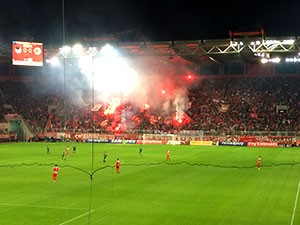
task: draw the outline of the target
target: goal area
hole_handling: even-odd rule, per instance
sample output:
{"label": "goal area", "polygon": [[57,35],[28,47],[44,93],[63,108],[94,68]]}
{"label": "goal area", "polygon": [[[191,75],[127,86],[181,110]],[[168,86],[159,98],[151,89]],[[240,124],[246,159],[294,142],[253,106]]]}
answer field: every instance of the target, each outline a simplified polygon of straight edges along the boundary
{"label": "goal area", "polygon": [[180,141],[177,135],[173,134],[167,134],[161,133],[163,134],[143,134],[143,144],[169,144],[173,145],[180,144]]}

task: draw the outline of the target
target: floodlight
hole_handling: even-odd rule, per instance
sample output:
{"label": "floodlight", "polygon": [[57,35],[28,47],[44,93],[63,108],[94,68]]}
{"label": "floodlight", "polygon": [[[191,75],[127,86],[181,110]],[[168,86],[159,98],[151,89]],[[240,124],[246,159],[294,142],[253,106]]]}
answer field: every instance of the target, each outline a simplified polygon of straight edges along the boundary
{"label": "floodlight", "polygon": [[276,58],[273,58],[272,57],[271,62],[276,63],[278,63],[282,60],[278,57],[274,57]]}
{"label": "floodlight", "polygon": [[83,48],[81,44],[77,44],[73,46],[72,51],[76,56],[81,56],[83,53]]}
{"label": "floodlight", "polygon": [[52,58],[45,61],[53,66],[59,66],[60,62],[59,64],[59,59],[56,57],[52,57]]}
{"label": "floodlight", "polygon": [[101,52],[103,56],[109,58],[118,56],[118,53],[117,52],[111,45],[107,44],[106,45],[102,47]]}
{"label": "floodlight", "polygon": [[268,59],[264,58],[262,58],[261,60],[261,64],[262,63],[264,64],[268,62]]}
{"label": "floodlight", "polygon": [[89,47],[88,52],[91,56],[95,56],[97,52],[97,48],[95,47]]}
{"label": "floodlight", "polygon": [[72,49],[71,48],[70,46],[64,46],[60,49],[60,53],[65,57],[70,53]]}

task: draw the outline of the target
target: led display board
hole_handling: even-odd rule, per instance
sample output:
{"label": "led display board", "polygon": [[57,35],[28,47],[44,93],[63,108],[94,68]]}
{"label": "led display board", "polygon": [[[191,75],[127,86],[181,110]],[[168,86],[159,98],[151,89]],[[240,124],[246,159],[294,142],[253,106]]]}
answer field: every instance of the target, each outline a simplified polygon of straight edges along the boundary
{"label": "led display board", "polygon": [[13,41],[12,44],[12,63],[13,65],[34,66],[43,66],[43,43],[28,42],[18,41]]}

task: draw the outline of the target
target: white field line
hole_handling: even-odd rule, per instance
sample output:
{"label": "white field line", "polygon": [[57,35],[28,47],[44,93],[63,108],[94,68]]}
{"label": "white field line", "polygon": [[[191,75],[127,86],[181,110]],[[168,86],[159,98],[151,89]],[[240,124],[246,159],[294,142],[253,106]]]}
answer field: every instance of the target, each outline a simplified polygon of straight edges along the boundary
{"label": "white field line", "polygon": [[33,205],[19,204],[14,204],[4,203],[0,203],[0,206],[4,206],[19,207],[37,208],[41,208],[54,209],[63,209],[78,210],[82,210],[86,211],[87,209],[80,208],[76,208],[60,207],[44,206],[37,205]]}
{"label": "white field line", "polygon": [[298,200],[299,193],[300,187],[300,181],[299,179],[298,187],[295,199],[293,210],[291,221],[290,225],[293,225],[295,216],[296,209]]}
{"label": "white field line", "polygon": [[73,221],[82,217],[89,214],[90,213],[94,212],[96,210],[92,210],[92,211],[84,213],[78,216],[68,220],[64,222],[59,224],[59,225],[63,225]]}

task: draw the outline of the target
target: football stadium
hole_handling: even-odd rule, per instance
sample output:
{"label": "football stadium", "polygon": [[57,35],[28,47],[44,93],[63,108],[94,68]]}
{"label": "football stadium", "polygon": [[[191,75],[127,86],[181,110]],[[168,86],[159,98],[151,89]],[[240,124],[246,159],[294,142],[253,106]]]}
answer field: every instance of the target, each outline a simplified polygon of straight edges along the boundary
{"label": "football stadium", "polygon": [[1,47],[0,64],[0,195],[0,224],[27,225],[112,225],[116,224],[137,225],[187,225],[191,224],[218,225],[300,225],[300,148],[300,56],[299,37],[268,37],[262,28],[254,31],[240,32],[229,31],[229,36],[223,39],[125,42],[112,38],[87,38],[81,43],[64,43],[60,46],[25,40],[11,40],[7,48]]}

